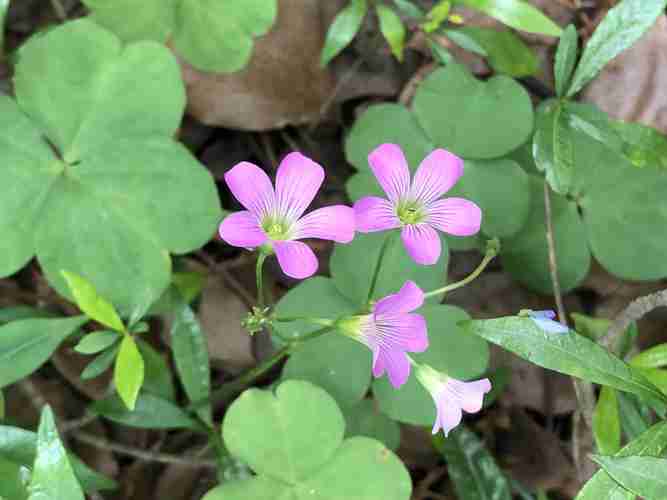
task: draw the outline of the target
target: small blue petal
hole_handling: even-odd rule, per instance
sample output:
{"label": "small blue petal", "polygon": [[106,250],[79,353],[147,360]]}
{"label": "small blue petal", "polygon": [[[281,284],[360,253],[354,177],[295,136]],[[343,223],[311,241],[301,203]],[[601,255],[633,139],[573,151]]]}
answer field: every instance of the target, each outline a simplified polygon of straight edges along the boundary
{"label": "small blue petal", "polygon": [[555,319],[556,315],[556,313],[552,310],[542,310],[540,311],[533,311],[529,313],[529,316],[536,319],[547,319],[551,320]]}
{"label": "small blue petal", "polygon": [[569,332],[569,328],[562,324],[552,319],[556,314],[551,311],[536,311],[529,313],[529,316],[536,325],[541,329],[549,333],[554,333],[563,334]]}

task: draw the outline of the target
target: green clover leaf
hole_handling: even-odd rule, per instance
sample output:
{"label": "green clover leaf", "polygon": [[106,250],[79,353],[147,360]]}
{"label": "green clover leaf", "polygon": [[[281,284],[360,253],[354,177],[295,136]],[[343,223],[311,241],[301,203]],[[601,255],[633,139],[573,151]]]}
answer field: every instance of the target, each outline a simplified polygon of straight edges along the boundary
{"label": "green clover leaf", "polygon": [[254,38],[266,34],[274,23],[277,15],[277,0],[141,0],[82,0],[92,12],[91,16],[94,21],[112,31],[125,41],[152,40],[163,43],[170,39],[177,53],[182,56],[191,64],[202,71],[223,72],[234,72],[243,68],[251,57]]}
{"label": "green clover leaf", "polygon": [[62,295],[72,298],[61,271],[66,269],[83,277],[124,314],[135,305],[158,297],[169,283],[171,267],[169,252],[186,253],[208,242],[222,213],[212,176],[174,139],[186,102],[178,64],[167,48],[150,41],[123,46],[119,38],[89,21],[80,19],[31,38],[19,51],[15,77],[16,101],[0,96],[0,155],[4,158],[0,194],[0,228],[4,234],[0,263],[0,276],[12,275],[36,255],[49,281]]}
{"label": "green clover leaf", "polygon": [[205,500],[229,500],[251,498],[259,500],[298,498],[308,498],[314,500],[374,500],[380,498],[388,500],[407,500],[411,493],[411,479],[406,469],[397,457],[380,442],[364,437],[354,437],[343,441],[345,421],[334,400],[322,389],[304,381],[286,381],[279,385],[275,392],[253,389],[246,391],[230,406],[223,423],[223,436],[227,449],[235,456],[246,462],[258,475],[250,479],[228,481],[207,493]]}

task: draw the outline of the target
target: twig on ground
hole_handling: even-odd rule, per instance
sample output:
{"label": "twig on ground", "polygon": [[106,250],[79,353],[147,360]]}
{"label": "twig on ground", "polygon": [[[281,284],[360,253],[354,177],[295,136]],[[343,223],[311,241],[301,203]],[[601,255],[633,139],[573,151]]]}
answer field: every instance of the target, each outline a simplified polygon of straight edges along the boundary
{"label": "twig on ground", "polygon": [[24,392],[28,397],[30,403],[37,412],[41,413],[43,407],[48,404],[46,400],[39,390],[35,385],[29,378],[25,378],[19,382],[19,386],[20,390]]}
{"label": "twig on ground", "polygon": [[546,232],[546,236],[548,248],[549,265],[553,289],[559,320],[563,325],[567,326],[567,317],[563,302],[559,280],[555,245],[551,206],[550,189],[548,182],[544,181],[544,200],[545,210]]}
{"label": "twig on ground", "polygon": [[404,105],[408,105],[416,92],[417,88],[426,77],[438,67],[438,63],[429,63],[419,69],[407,83],[404,87],[399,97],[399,102]]}
{"label": "twig on ground", "polygon": [[279,164],[277,156],[273,148],[270,138],[268,134],[264,132],[260,132],[259,135],[260,142],[265,156],[274,171],[276,170]]}
{"label": "twig on ground", "polygon": [[[592,417],[595,406],[595,396],[592,384],[576,378],[572,378],[577,400],[579,405],[574,420],[576,424],[581,418],[587,428],[585,432],[579,432],[572,441],[572,453],[576,469],[580,475],[579,479],[583,482],[588,479],[588,472],[591,467],[585,467],[583,461],[592,448]],[[567,317],[564,305],[559,281],[550,196],[550,187],[545,180],[544,185],[544,196],[546,231],[546,237],[548,248],[549,265],[553,289],[560,323],[567,326]],[[552,412],[551,407],[552,392],[549,377],[544,380],[546,406],[549,420]]]}
{"label": "twig on ground", "polygon": [[51,0],[51,4],[56,14],[56,15],[61,22],[65,22],[67,19],[68,15],[66,10],[60,0]]}
{"label": "twig on ground", "polygon": [[95,421],[99,418],[97,414],[87,413],[82,417],[64,422],[60,426],[60,431],[64,434],[80,429]]}
{"label": "twig on ground", "polygon": [[600,344],[613,352],[619,338],[633,322],[637,321],[653,310],[659,307],[667,307],[667,289],[634,299],[622,312],[617,315],[604,337],[599,340]]}
{"label": "twig on ground", "polygon": [[169,454],[143,450],[115,443],[103,438],[81,431],[76,431],[70,436],[79,441],[101,449],[110,450],[117,453],[143,460],[148,461],[166,464],[172,464],[196,468],[200,468],[217,469],[216,462],[211,460],[205,460],[194,457],[185,457]]}
{"label": "twig on ground", "polygon": [[250,311],[256,304],[256,298],[230,273],[225,263],[218,263],[210,256],[203,251],[196,253],[204,263],[208,266],[210,270],[221,275],[226,283],[245,305]]}
{"label": "twig on ground", "polygon": [[345,72],[338,80],[333,90],[326,100],[320,108],[318,118],[309,126],[308,130],[311,132],[315,130],[320,124],[329,111],[331,107],[342,90],[357,72],[363,63],[363,58],[358,58]]}

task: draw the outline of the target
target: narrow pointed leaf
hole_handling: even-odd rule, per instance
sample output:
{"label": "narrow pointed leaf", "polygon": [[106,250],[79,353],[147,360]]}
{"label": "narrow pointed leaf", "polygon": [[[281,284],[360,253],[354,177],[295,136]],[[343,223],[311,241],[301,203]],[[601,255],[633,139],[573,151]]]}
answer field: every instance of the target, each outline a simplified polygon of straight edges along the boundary
{"label": "narrow pointed leaf", "polygon": [[144,380],[142,385],[142,389],[161,398],[172,401],[176,401],[176,394],[171,370],[164,355],[156,350],[148,343],[137,339],[136,342],[144,363]]}
{"label": "narrow pointed leaf", "polygon": [[0,478],[3,478],[0,482],[0,499],[17,500],[27,500],[29,493],[28,493],[26,481],[30,475],[30,470],[26,467],[13,463],[0,457]]}
{"label": "narrow pointed leaf", "polygon": [[393,2],[400,11],[406,15],[411,17],[418,18],[422,17],[426,14],[421,8],[414,4],[412,0],[393,0]]}
{"label": "narrow pointed leaf", "polygon": [[619,410],[619,405],[616,391],[609,387],[603,387],[600,393],[593,415],[593,431],[596,444],[599,452],[606,455],[610,455],[619,451],[621,447],[621,426]]}
{"label": "narrow pointed leaf", "polygon": [[74,349],[81,354],[95,354],[103,351],[114,344],[120,339],[120,335],[118,332],[111,330],[103,330],[94,332],[88,334],[81,339]]}
{"label": "narrow pointed leaf", "polygon": [[623,142],[621,153],[635,166],[640,168],[645,167],[667,169],[667,137],[659,131],[651,127],[638,123],[633,123],[618,121],[612,121],[611,125],[620,136]]}
{"label": "narrow pointed leaf", "polygon": [[654,385],[664,393],[667,394],[667,370],[663,369],[653,368],[636,367],[635,369],[651,382]]}
{"label": "narrow pointed leaf", "polygon": [[[667,448],[667,422],[660,422],[649,429],[636,439],[628,444],[614,456],[618,457],[639,456],[659,456],[663,454]],[[600,470],[587,482],[577,496],[575,500],[635,500],[636,496],[621,486],[608,475],[604,470]]]}
{"label": "narrow pointed leaf", "polygon": [[552,101],[540,107],[537,114],[536,127],[533,144],[533,152],[535,163],[539,170],[543,171],[550,186],[556,193],[565,194],[569,192],[574,174],[574,149],[572,131],[568,125],[566,111],[559,101]]}
{"label": "narrow pointed leaf", "polygon": [[335,18],[328,30],[323,50],[321,56],[321,65],[324,66],[344,49],[353,39],[360,28],[368,7],[367,0],[352,0],[344,9],[343,8]]}
{"label": "narrow pointed leaf", "polygon": [[571,96],[575,94],[594,77],[609,62],[626,49],[633,45],[654,23],[659,15],[663,14],[666,6],[665,0],[623,0],[610,10],[596,29],[585,48],[566,96]]}
{"label": "narrow pointed leaf", "polygon": [[121,346],[118,346],[107,350],[98,355],[95,359],[88,364],[81,374],[81,380],[89,380],[97,377],[110,368],[114,362]]}
{"label": "narrow pointed leaf", "polygon": [[452,431],[446,439],[440,434],[433,439],[436,447],[447,460],[449,477],[453,480],[458,500],[511,500],[512,498],[509,482],[497,465],[494,459],[477,436],[462,425]]}
{"label": "narrow pointed leaf", "polygon": [[457,2],[480,11],[496,19],[513,28],[527,32],[552,36],[560,36],[562,29],[539,10],[523,0],[460,0]]}
{"label": "narrow pointed leaf", "polygon": [[67,453],[60,440],[51,408],[47,406],[42,412],[37,438],[37,452],[32,473],[31,481],[29,486],[30,494],[29,500],[84,500],[84,494],[70,464]]}
{"label": "narrow pointed leaf", "polygon": [[631,394],[623,393],[618,393],[619,414],[623,431],[629,442],[635,439],[645,432],[650,427],[649,412],[648,406],[644,405],[639,399]]}
{"label": "narrow pointed leaf", "polygon": [[667,365],[667,343],[663,343],[652,347],[631,358],[630,364],[637,367],[648,368],[659,368]]}
{"label": "narrow pointed leaf", "polygon": [[4,31],[5,19],[9,6],[9,0],[0,0],[0,59],[4,58]]}
{"label": "narrow pointed leaf", "polygon": [[[175,311],[171,332],[171,344],[177,371],[186,393],[190,402],[197,402],[207,400],[210,396],[210,366],[207,342],[198,320],[195,314],[184,300]],[[198,409],[198,414],[205,422],[211,424],[211,406],[208,404]]]}
{"label": "narrow pointed leaf", "polygon": [[61,343],[88,320],[83,315],[64,319],[31,319],[15,321],[0,327],[0,388],[5,387],[29,375],[46,362]]}
{"label": "narrow pointed leaf", "polygon": [[112,304],[98,294],[93,284],[77,274],[66,271],[61,272],[66,281],[79,309],[92,319],[116,331],[123,332],[125,328],[118,314]]}
{"label": "narrow pointed leaf", "polygon": [[177,406],[169,401],[147,393],[141,393],[138,397],[133,411],[129,411],[124,403],[117,397],[112,397],[95,402],[90,408],[93,412],[114,422],[132,427],[152,429],[158,429],[197,428],[197,422],[190,418],[187,413]]}
{"label": "narrow pointed leaf", "polygon": [[[31,468],[35,460],[37,445],[37,434],[20,428],[8,426],[0,426],[0,456],[9,461],[20,466]],[[114,481],[99,474],[91,469],[73,455],[69,454],[69,459],[76,476],[87,493],[97,491],[114,489],[118,486]]]}
{"label": "narrow pointed leaf", "polygon": [[483,56],[488,58],[488,62],[497,73],[502,73],[517,78],[536,74],[539,69],[539,61],[532,49],[510,30],[501,31],[494,29],[471,26],[467,26],[454,30],[446,30],[447,36],[461,46],[461,42],[452,37],[452,33],[467,36],[478,47],[482,48]]}
{"label": "narrow pointed leaf", "polygon": [[612,457],[596,455],[592,457],[611,477],[628,490],[642,497],[652,500],[658,500],[667,498],[667,459],[663,458],[635,456],[625,457]]}
{"label": "narrow pointed leaf", "polygon": [[556,92],[559,97],[564,96],[577,60],[578,46],[578,35],[575,26],[571,24],[562,32],[555,58],[554,72],[555,76]]}
{"label": "narrow pointed leaf", "polygon": [[404,25],[398,15],[391,9],[384,5],[377,5],[376,9],[379,19],[381,32],[388,43],[394,56],[401,62],[403,59],[403,54],[406,32]]}
{"label": "narrow pointed leaf", "polygon": [[114,381],[118,394],[126,405],[128,409],[134,410],[137,397],[144,380],[145,368],[144,361],[134,339],[129,335],[125,335],[121,344],[119,352],[115,362],[114,375]]}
{"label": "narrow pointed leaf", "polygon": [[643,376],[631,367],[602,347],[573,331],[566,334],[554,334],[543,331],[530,318],[518,317],[505,317],[491,320],[476,320],[461,322],[464,329],[504,348],[537,365],[594,383],[611,387],[636,394],[649,400],[666,401],[665,396]]}

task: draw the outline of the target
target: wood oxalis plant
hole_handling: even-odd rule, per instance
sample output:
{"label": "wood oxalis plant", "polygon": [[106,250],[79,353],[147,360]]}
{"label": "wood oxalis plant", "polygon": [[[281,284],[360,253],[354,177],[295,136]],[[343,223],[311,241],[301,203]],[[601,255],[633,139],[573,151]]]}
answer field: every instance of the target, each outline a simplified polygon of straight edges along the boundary
{"label": "wood oxalis plant", "polygon": [[[48,284],[83,313],[64,317],[44,307],[0,308],[0,390],[18,382],[34,392],[29,376],[44,365],[64,342],[74,340],[74,351],[92,358],[80,376],[85,381],[113,370],[109,394],[91,404],[81,422],[65,421],[44,404],[36,433],[9,424],[0,396],[0,500],[79,500],[120,486],[66,451],[60,435],[135,458],[212,470],[219,482],[204,499],[408,500],[414,491],[409,471],[396,454],[401,423],[430,428],[461,500],[510,499],[517,485],[506,477],[478,437],[461,422],[494,402],[503,387],[502,377],[489,370],[489,342],[540,366],[578,379],[583,414],[592,422],[596,451],[589,458],[602,468],[582,487],[577,500],[663,499],[667,468],[667,343],[637,354],[631,348],[639,316],[667,302],[661,294],[634,305],[619,328],[606,321],[579,315],[569,328],[560,296],[583,282],[592,258],[621,279],[650,280],[667,277],[663,230],[667,223],[667,139],[648,127],[613,120],[597,108],[573,101],[577,93],[612,59],[636,41],[664,12],[667,0],[623,0],[607,13],[581,53],[575,28],[563,30],[526,2],[484,0],[440,1],[427,13],[416,2],[352,0],[332,22],[321,56],[325,65],[351,42],[372,8],[394,57],[402,60],[407,26],[422,32],[439,67],[417,83],[411,100],[371,105],[355,122],[344,142],[348,161],[359,170],[345,184],[350,203],[308,210],[326,180],[326,168],[295,150],[282,159],[272,180],[262,167],[243,161],[226,170],[224,184],[241,210],[223,215],[215,179],[175,137],[183,116],[187,97],[175,53],[202,71],[236,72],[248,63],[255,39],[270,30],[278,14],[276,0],[172,1],[83,0],[91,15],[33,35],[14,54],[14,96],[0,95],[0,276],[11,276],[35,259]],[[256,303],[242,324],[250,335],[269,335],[274,353],[233,380],[213,388],[207,343],[194,310],[203,279],[171,263],[210,241],[217,229],[223,243],[256,256]],[[555,296],[558,313],[525,309],[505,317],[475,321],[463,309],[442,303],[449,293],[473,282],[499,254],[505,269],[528,288]],[[538,71],[535,57],[513,32],[466,27],[449,8],[463,3],[517,29],[560,38],[554,66],[555,94],[535,108],[526,90],[515,79]],[[199,454],[180,456],[125,447],[80,430],[97,417],[125,426],[187,432],[209,443]],[[438,34],[488,59],[496,75],[482,82],[435,41]],[[477,267],[461,281],[446,283],[449,250],[476,249],[483,255]],[[168,318],[171,356],[181,386],[175,387],[169,364],[149,341],[154,315]],[[270,257],[296,285],[275,303],[264,285],[264,264]],[[327,276],[316,275],[320,262],[309,241],[333,241]],[[273,388],[250,387],[277,365],[282,369]],[[585,407],[585,389],[594,397],[590,384],[602,386],[595,408]],[[629,425],[620,414],[630,406],[644,425]]]}

